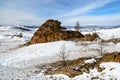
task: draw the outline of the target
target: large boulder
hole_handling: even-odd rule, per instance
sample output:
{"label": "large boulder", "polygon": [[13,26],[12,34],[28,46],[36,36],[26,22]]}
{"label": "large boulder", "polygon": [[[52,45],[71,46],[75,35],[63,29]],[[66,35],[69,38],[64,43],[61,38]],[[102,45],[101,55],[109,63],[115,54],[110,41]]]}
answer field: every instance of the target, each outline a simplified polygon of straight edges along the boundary
{"label": "large boulder", "polygon": [[31,39],[29,43],[30,44],[40,43],[49,42],[63,40],[74,38],[83,38],[84,37],[80,32],[76,31],[72,31],[68,30],[70,31],[64,30],[66,29],[60,26],[61,22],[60,22],[56,20],[50,20],[52,19],[48,20],[43,24],[41,26],[34,34],[34,35]]}

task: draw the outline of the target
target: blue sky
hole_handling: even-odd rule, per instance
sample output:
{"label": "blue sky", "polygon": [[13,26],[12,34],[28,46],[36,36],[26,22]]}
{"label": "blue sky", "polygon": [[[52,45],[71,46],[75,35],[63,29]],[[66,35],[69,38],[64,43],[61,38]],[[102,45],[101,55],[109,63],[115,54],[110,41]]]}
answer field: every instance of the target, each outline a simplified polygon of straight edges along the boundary
{"label": "blue sky", "polygon": [[62,22],[62,25],[69,26],[74,26],[77,20],[78,21],[79,21],[81,25],[119,25],[120,23],[120,0],[0,0],[0,24],[5,24],[14,25],[18,24],[25,25],[40,25],[46,21],[48,19],[54,19],[58,20]]}

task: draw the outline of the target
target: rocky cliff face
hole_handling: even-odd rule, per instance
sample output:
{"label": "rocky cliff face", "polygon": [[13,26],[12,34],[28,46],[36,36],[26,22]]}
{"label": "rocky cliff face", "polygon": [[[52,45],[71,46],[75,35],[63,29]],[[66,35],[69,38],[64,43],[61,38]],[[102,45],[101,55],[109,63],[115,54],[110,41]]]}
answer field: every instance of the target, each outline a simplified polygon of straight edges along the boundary
{"label": "rocky cliff face", "polygon": [[60,22],[56,20],[48,20],[43,24],[42,24],[40,28],[34,33],[34,35],[31,39],[29,43],[30,44],[40,43],[49,42],[63,40],[74,38],[82,38],[85,36],[80,33],[81,32],[75,31],[70,31],[64,30],[66,29],[60,26],[61,22]]}

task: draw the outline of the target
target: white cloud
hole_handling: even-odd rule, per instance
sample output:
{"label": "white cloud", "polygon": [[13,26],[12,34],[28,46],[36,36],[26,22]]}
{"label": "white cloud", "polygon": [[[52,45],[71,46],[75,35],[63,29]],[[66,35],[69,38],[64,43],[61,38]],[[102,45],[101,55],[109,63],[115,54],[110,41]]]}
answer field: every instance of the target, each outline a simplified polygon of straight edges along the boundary
{"label": "white cloud", "polygon": [[[82,14],[87,13],[91,11],[93,11],[98,8],[103,7],[108,4],[114,1],[117,1],[115,0],[92,0],[90,1],[91,3],[87,4],[87,0],[84,2],[88,5],[86,5],[82,7],[77,8],[71,11],[61,15],[62,12],[63,14],[64,12],[64,8],[63,11],[60,10],[55,7],[52,11],[55,10],[59,10],[54,12],[56,12],[60,13],[60,14],[57,15],[57,14],[53,12],[53,13],[51,11],[51,10],[50,7],[45,7],[44,3],[45,4],[58,4],[55,1],[57,0],[32,0],[29,2],[25,0],[11,0],[13,1],[8,0],[8,2],[0,8],[0,24],[18,24],[35,25],[39,25],[45,22],[45,20],[50,19],[48,18],[52,18],[59,19],[62,23],[64,25],[73,25],[77,22],[75,21],[79,21],[82,25],[87,24],[85,25],[90,24],[104,24],[102,25],[111,24],[118,24],[120,21],[120,17],[119,13],[118,15],[110,15],[94,16],[82,16]],[[43,7],[44,8],[48,8],[44,11],[38,12],[37,14],[37,12],[39,8],[37,8],[38,9],[32,7],[36,6],[37,7],[39,5],[40,8],[42,8],[42,10],[44,10]],[[42,17],[37,17],[39,16],[42,15],[43,15],[47,17],[40,16]],[[38,2],[42,2],[41,4],[43,4],[41,7],[40,3]],[[54,14],[52,15],[54,16],[51,16],[49,15]],[[31,6],[28,5],[33,5]],[[48,14],[43,14],[46,13]],[[79,2],[81,2],[80,0]],[[41,12],[45,12],[43,13]],[[14,2],[15,1],[17,2]],[[17,10],[18,9],[20,10]],[[47,10],[48,9],[50,10]],[[35,13],[34,11],[35,10]],[[59,11],[61,12],[58,12]],[[51,14],[50,13],[51,12]]]}
{"label": "white cloud", "polygon": [[63,24],[61,25],[73,25],[74,26],[77,20],[78,21],[79,21],[81,25],[115,25],[120,24],[120,14],[116,14],[112,15],[108,15],[94,16],[78,16],[70,18],[64,19],[62,21]]}
{"label": "white cloud", "polygon": [[79,15],[85,13],[86,13],[95,9],[98,8],[102,7],[109,3],[113,2],[115,0],[96,0],[96,3],[94,0],[93,2],[88,4],[85,6],[78,8],[75,9],[61,16],[67,17],[70,16],[74,16]]}
{"label": "white cloud", "polygon": [[0,24],[14,24],[12,25],[17,24],[22,24],[33,25],[37,24],[35,25],[39,25],[42,23],[40,22],[44,20],[42,19],[41,19],[35,15],[25,12],[17,10],[10,9],[4,8],[2,10],[1,8],[0,17]]}

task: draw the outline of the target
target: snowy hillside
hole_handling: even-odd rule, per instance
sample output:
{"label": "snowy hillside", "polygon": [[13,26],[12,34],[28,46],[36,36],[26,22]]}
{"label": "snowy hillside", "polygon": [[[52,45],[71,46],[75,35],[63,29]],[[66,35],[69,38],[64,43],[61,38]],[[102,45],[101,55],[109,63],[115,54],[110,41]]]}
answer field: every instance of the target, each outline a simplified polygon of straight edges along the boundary
{"label": "snowy hillside", "polygon": [[95,32],[99,35],[101,39],[103,39],[107,40],[113,38],[120,38],[120,34],[119,31],[120,33],[120,28],[114,28],[110,29],[106,29],[94,30],[82,30],[82,34],[90,34],[88,33],[93,34],[91,33]]}
{"label": "snowy hillside", "polygon": [[[51,77],[51,75],[46,76],[41,73],[35,73],[35,71],[39,70],[35,67],[38,65],[41,65],[49,63],[57,62],[57,61],[61,60],[58,55],[62,46],[65,45],[65,52],[69,54],[70,55],[66,58],[69,60],[77,59],[78,58],[88,56],[100,56],[100,43],[98,42],[83,42],[65,41],[60,41],[44,43],[31,45],[29,46],[24,46],[24,45],[31,37],[35,31],[35,29],[31,29],[22,27],[22,29],[9,26],[4,26],[0,27],[0,79],[3,80],[9,80],[13,79],[14,80],[18,79],[23,80],[51,80],[55,79],[60,80],[60,79],[65,80],[91,80],[91,77],[98,76],[102,79],[108,80],[112,78],[113,80],[117,79],[118,80],[120,79],[118,76],[120,76],[118,73],[119,71],[120,73],[119,69],[120,63],[102,63],[100,66],[105,68],[105,70],[101,72],[97,72],[96,69],[91,70],[90,74],[86,73],[79,75],[73,78],[69,78],[68,76],[62,74],[58,75],[55,75]],[[120,33],[119,35],[120,29],[120,28],[117,28],[113,29],[102,29],[94,31],[94,30],[91,31],[83,29],[82,32],[84,34],[96,32],[102,39],[109,39],[114,37],[115,38],[120,38]],[[108,52],[113,52],[117,51],[120,52],[120,43],[115,43],[117,44],[111,43],[105,43],[103,46],[103,50],[105,53]],[[14,36],[13,35],[21,33],[22,31],[23,36],[22,38]],[[112,71],[109,69],[114,68]]]}
{"label": "snowy hillside", "polygon": [[[103,28],[99,29],[96,28],[92,29],[86,28],[80,29],[80,32],[83,34],[91,34],[95,32],[99,35],[101,39],[105,39],[106,40],[113,38],[120,38],[120,34],[119,31],[120,33],[120,28],[119,27],[117,28],[104,29],[101,29]],[[74,28],[70,28],[72,29],[67,29],[70,30],[74,30]]]}
{"label": "snowy hillside", "polygon": [[10,38],[11,36],[18,35],[21,33],[22,33],[23,37],[25,40],[29,40],[33,34],[36,30],[38,28],[28,28],[20,25],[16,25],[14,26],[0,26],[0,39],[5,38]]}

